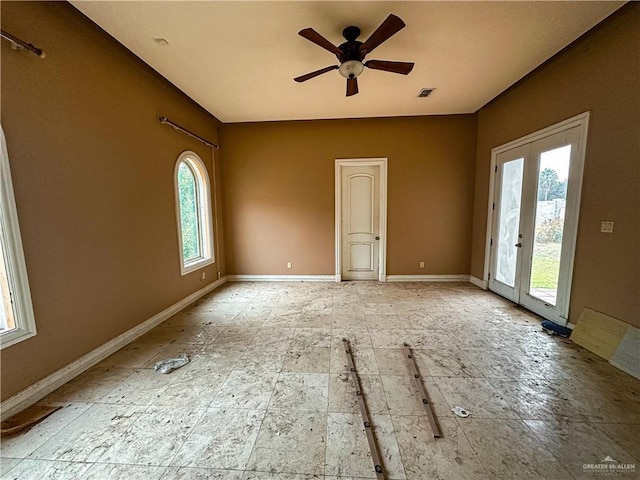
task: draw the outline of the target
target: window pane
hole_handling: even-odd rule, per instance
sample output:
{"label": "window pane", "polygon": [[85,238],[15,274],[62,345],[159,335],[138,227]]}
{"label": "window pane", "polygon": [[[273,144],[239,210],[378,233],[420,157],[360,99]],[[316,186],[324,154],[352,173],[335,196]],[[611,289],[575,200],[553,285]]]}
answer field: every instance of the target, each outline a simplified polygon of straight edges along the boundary
{"label": "window pane", "polygon": [[538,175],[538,188],[535,225],[535,234],[530,282],[530,294],[551,305],[556,304],[559,277],[567,188],[571,151],[571,144],[544,152],[540,155],[540,165]]}
{"label": "window pane", "polygon": [[518,249],[515,245],[519,242],[519,232],[522,186],[523,177],[524,157],[515,160],[503,163],[502,176],[501,200],[499,216],[499,227],[497,243],[497,254],[496,279],[510,287],[515,286]]}
{"label": "window pane", "polygon": [[183,251],[183,260],[186,262],[201,257],[201,251],[200,230],[198,208],[198,191],[195,176],[190,167],[184,161],[179,165],[178,175],[178,179],[180,210],[180,216],[182,233]]}
{"label": "window pane", "polygon": [[[13,312],[13,308],[11,304],[8,279],[7,274],[3,248],[2,249],[0,244],[0,333],[6,332],[15,328]],[[0,236],[2,232],[0,228]]]}

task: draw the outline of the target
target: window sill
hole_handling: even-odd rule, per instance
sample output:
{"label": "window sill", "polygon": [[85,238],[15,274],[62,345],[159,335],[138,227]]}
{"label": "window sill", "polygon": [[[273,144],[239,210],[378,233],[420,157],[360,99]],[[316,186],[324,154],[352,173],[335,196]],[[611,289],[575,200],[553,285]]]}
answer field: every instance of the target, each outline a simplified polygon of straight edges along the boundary
{"label": "window sill", "polygon": [[16,344],[23,341],[36,335],[36,330],[28,330],[17,328],[0,334],[0,344],[1,342],[0,350],[5,348]]}
{"label": "window sill", "polygon": [[214,263],[214,259],[212,258],[207,258],[195,260],[190,262],[186,264],[181,264],[181,274],[182,276],[186,275],[206,266]]}

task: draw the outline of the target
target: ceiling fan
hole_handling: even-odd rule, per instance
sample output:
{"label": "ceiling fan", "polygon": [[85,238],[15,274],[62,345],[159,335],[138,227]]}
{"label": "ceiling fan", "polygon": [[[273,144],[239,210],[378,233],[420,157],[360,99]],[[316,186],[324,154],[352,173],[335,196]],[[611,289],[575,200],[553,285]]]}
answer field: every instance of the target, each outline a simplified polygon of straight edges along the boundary
{"label": "ceiling fan", "polygon": [[377,47],[406,26],[404,22],[394,14],[390,14],[384,21],[370,36],[366,41],[362,42],[356,40],[360,34],[360,29],[356,26],[348,26],[343,30],[342,35],[347,41],[339,46],[335,46],[312,28],[306,28],[297,33],[301,36],[336,55],[341,65],[334,65],[294,78],[295,81],[300,83],[338,68],[340,74],[347,79],[346,97],[358,94],[357,77],[362,73],[365,67],[373,69],[406,75],[413,69],[415,63],[377,60],[370,60],[363,63],[365,57]]}

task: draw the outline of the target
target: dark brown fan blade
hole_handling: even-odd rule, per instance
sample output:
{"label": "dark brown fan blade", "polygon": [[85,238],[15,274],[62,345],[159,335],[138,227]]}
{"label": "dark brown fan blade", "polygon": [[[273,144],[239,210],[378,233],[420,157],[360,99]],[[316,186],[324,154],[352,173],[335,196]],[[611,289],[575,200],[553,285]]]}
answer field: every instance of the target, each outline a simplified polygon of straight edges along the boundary
{"label": "dark brown fan blade", "polygon": [[372,60],[365,62],[365,66],[369,68],[391,72],[406,75],[411,72],[414,66],[414,63],[404,62],[385,61],[377,60]]}
{"label": "dark brown fan blade", "polygon": [[294,78],[295,81],[300,83],[325,73],[339,68],[339,66],[335,65],[334,66],[330,66],[298,77]]}
{"label": "dark brown fan blade", "polygon": [[358,90],[357,77],[352,77],[354,78],[348,78],[347,81],[347,87],[346,96],[348,97],[354,95],[358,93]]}
{"label": "dark brown fan blade", "polygon": [[361,57],[373,51],[378,46],[406,26],[405,24],[400,18],[393,14],[390,14],[385,20],[371,35],[360,47]]}
{"label": "dark brown fan blade", "polygon": [[343,57],[343,52],[338,47],[334,45],[322,36],[312,28],[308,28],[301,30],[298,34],[303,37],[321,47],[333,53],[342,61]]}

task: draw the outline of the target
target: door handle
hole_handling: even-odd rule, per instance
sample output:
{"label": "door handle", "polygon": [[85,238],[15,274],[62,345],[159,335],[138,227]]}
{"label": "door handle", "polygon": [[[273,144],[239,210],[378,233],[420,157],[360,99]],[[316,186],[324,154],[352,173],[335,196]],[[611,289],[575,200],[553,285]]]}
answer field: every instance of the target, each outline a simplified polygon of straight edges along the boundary
{"label": "door handle", "polygon": [[520,248],[522,247],[522,243],[519,243],[515,244],[515,247]]}
{"label": "door handle", "polygon": [[376,235],[375,240],[379,240],[380,238],[381,237],[377,236]]}

